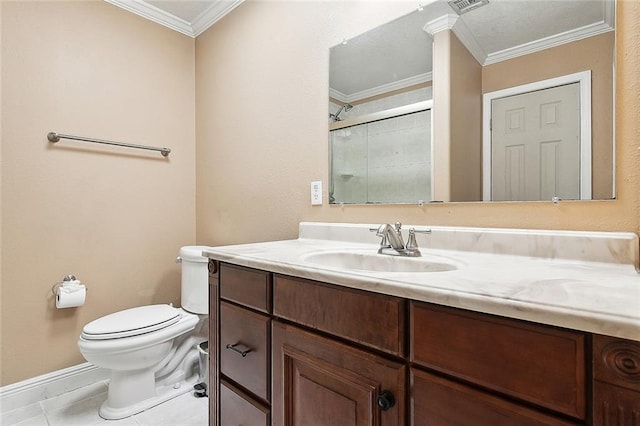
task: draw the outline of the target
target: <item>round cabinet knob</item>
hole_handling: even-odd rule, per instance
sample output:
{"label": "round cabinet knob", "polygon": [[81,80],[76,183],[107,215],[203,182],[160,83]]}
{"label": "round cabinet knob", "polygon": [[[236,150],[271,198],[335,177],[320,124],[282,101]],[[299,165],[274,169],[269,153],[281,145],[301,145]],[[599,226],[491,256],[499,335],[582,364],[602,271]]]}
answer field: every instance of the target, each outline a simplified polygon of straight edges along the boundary
{"label": "round cabinet knob", "polygon": [[383,390],[378,396],[377,401],[377,405],[382,411],[386,411],[395,406],[396,401],[394,396],[391,392],[387,390]]}

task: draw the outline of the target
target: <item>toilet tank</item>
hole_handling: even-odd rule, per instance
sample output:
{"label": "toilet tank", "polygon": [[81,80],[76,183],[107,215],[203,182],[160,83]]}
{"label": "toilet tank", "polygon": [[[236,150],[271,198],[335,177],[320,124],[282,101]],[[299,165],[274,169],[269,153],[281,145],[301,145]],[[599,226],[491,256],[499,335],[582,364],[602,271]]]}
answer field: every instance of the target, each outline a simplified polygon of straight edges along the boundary
{"label": "toilet tank", "polygon": [[202,251],[208,248],[207,246],[186,246],[180,248],[179,255],[181,259],[181,268],[182,272],[181,281],[181,307],[187,311],[196,314],[208,314],[209,301],[208,298],[208,258],[202,256]]}

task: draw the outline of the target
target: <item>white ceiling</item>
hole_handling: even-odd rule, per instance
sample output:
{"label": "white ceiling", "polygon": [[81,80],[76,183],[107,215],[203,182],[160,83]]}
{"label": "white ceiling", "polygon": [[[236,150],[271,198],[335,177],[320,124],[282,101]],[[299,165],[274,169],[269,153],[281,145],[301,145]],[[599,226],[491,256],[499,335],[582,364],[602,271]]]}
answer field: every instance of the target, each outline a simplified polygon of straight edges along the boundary
{"label": "white ceiling", "polygon": [[244,0],[119,0],[104,0],[110,3],[191,37],[196,37],[239,5]]}
{"label": "white ceiling", "polygon": [[488,4],[458,16],[445,0],[423,0],[424,8],[349,40],[344,44],[331,48],[330,91],[332,97],[343,102],[349,102],[430,80],[432,68],[432,39],[428,30],[451,29],[481,65],[487,65],[613,30],[614,12],[614,0],[489,0]]}

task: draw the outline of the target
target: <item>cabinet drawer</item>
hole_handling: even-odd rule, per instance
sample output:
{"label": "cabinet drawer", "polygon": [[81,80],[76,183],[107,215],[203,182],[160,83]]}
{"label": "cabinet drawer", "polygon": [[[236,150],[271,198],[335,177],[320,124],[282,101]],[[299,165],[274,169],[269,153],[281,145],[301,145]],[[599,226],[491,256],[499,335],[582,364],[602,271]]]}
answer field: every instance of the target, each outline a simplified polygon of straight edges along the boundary
{"label": "cabinet drawer", "polygon": [[223,381],[220,386],[220,400],[221,426],[235,426],[239,425],[264,426],[269,426],[269,410],[249,397],[245,395],[238,389],[229,383]]}
{"label": "cabinet drawer", "polygon": [[327,285],[311,281],[276,275],[274,279],[274,315],[378,349],[399,356],[404,356],[404,331],[405,305],[403,299],[390,296]]}
{"label": "cabinet drawer", "polygon": [[411,374],[412,403],[411,410],[411,426],[420,426],[462,425],[471,423],[475,426],[506,426],[573,425],[578,423],[570,422],[545,414],[441,377],[420,370],[412,369]]}
{"label": "cabinet drawer", "polygon": [[[640,392],[640,343],[632,341],[599,335],[594,335],[593,343],[594,355],[594,379],[624,387],[637,392]],[[638,396],[640,400],[640,393]]]}
{"label": "cabinet drawer", "polygon": [[410,321],[411,345],[411,360],[420,365],[449,374],[514,397],[581,419],[585,419],[585,346],[584,337],[581,333],[534,325],[519,321],[436,306],[418,302],[411,302]]}
{"label": "cabinet drawer", "polygon": [[220,266],[220,297],[255,309],[269,314],[271,302],[270,297],[271,277],[270,273],[222,263]]}
{"label": "cabinet drawer", "polygon": [[[269,368],[270,352],[269,339],[270,317],[224,302],[220,302],[220,365],[221,373],[265,401],[269,400]],[[239,352],[247,351],[244,355]]]}

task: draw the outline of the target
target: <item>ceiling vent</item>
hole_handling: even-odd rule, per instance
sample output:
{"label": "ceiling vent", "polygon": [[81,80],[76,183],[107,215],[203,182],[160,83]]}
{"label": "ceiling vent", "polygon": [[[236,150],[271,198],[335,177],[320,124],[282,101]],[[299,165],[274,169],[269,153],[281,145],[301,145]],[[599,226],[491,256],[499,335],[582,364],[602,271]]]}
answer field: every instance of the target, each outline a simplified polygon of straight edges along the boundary
{"label": "ceiling vent", "polygon": [[448,3],[457,14],[461,15],[489,3],[489,0],[455,0],[453,1],[449,1]]}

